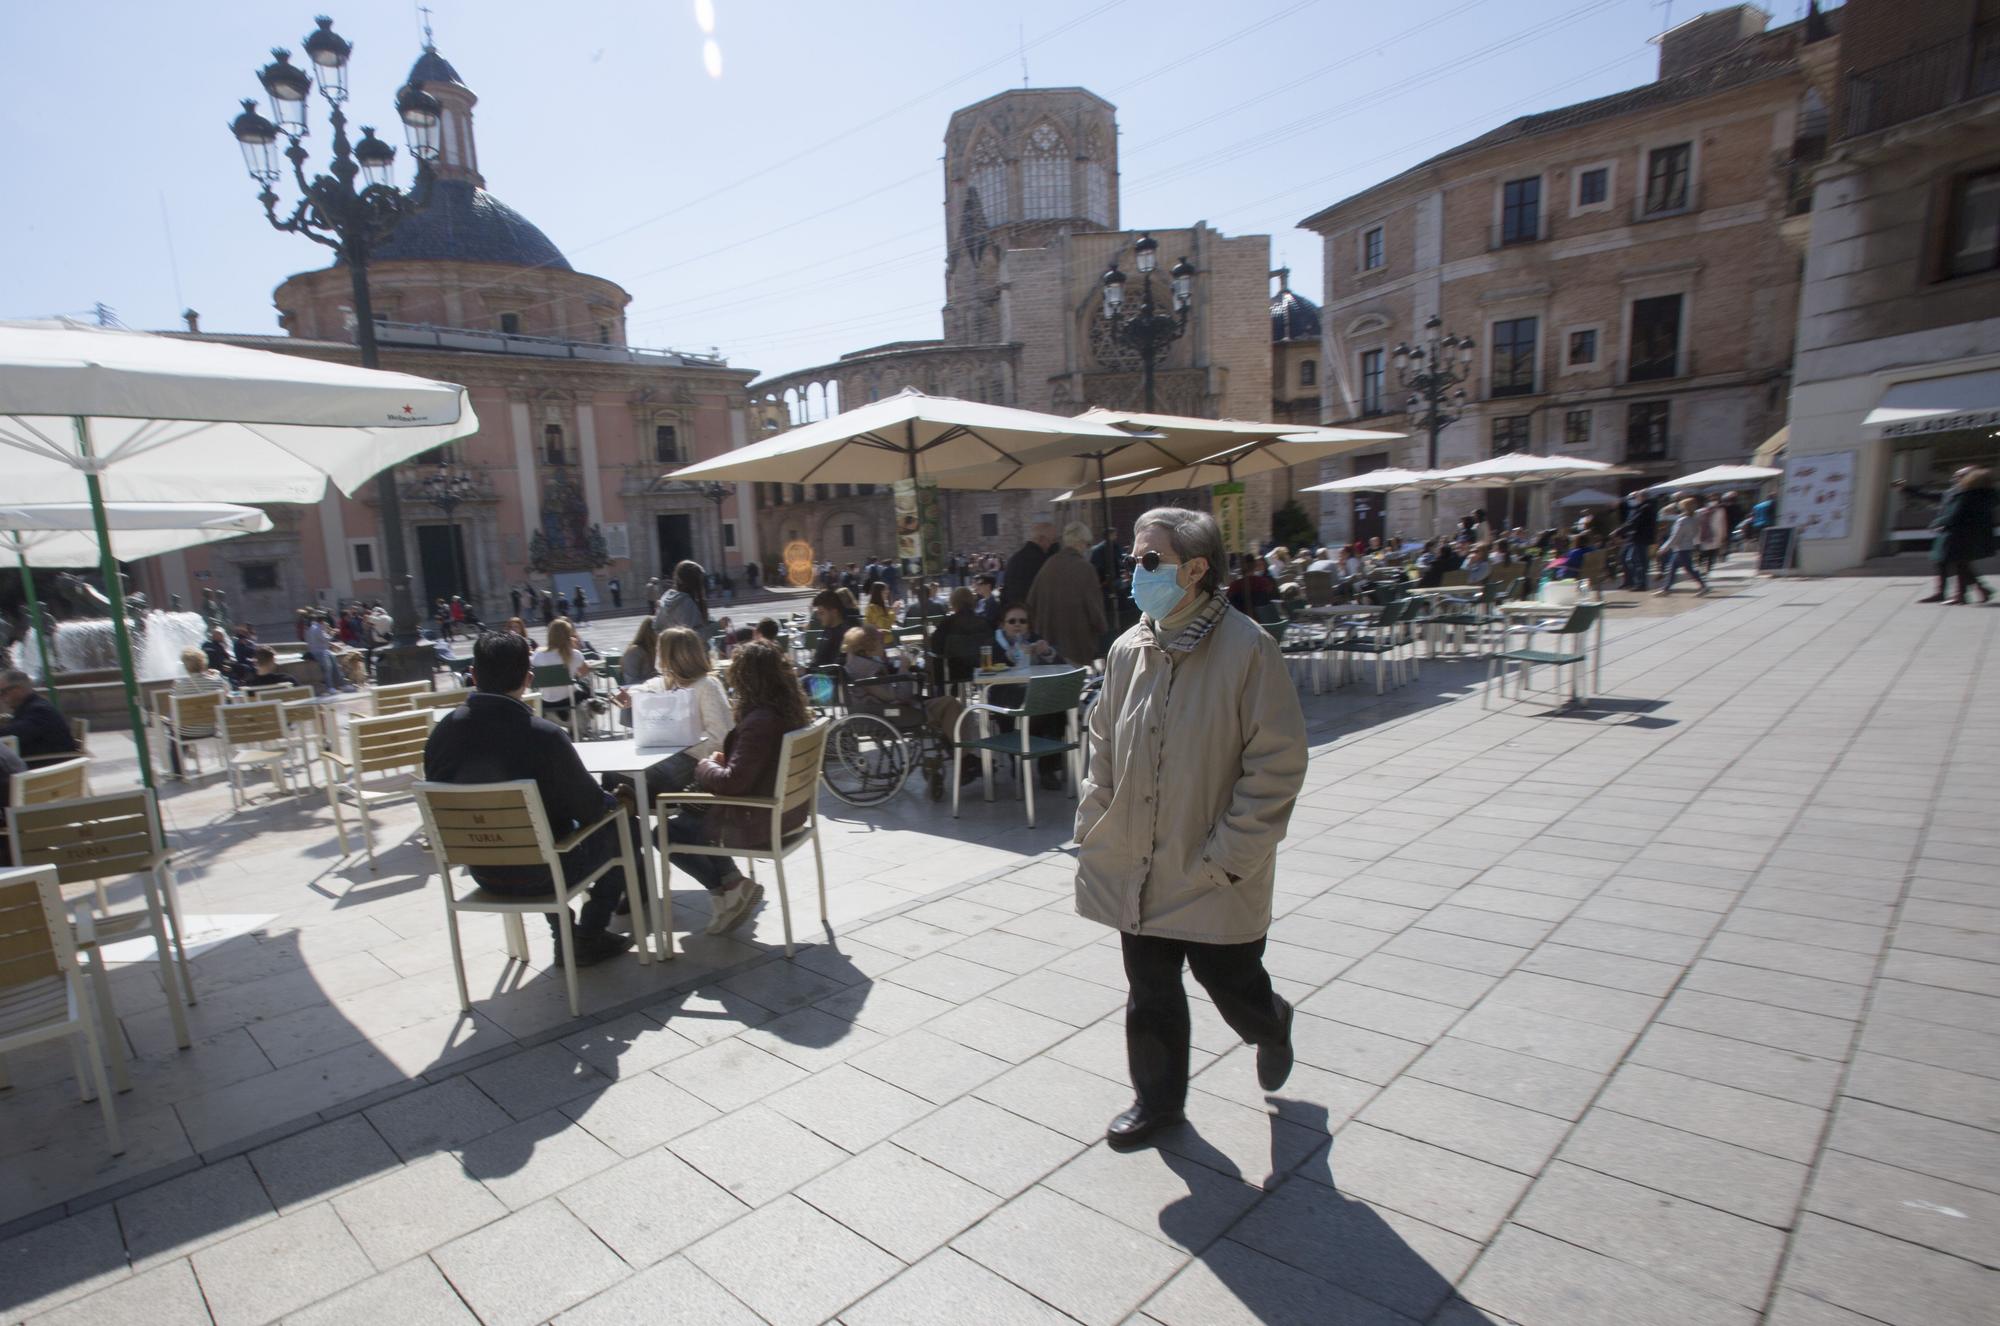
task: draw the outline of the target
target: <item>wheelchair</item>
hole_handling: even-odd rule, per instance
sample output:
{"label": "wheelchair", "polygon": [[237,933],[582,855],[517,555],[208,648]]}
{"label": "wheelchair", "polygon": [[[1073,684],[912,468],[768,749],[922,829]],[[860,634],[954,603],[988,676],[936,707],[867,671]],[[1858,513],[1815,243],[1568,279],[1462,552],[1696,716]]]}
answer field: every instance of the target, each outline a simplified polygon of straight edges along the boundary
{"label": "wheelchair", "polygon": [[[841,802],[860,808],[882,805],[900,793],[914,770],[921,770],[929,800],[941,803],[948,789],[947,777],[956,767],[948,734],[932,726],[927,715],[929,705],[938,695],[920,655],[911,660],[910,671],[866,679],[851,679],[839,664],[815,669],[807,677],[808,694],[817,709],[832,719],[820,776],[826,789]],[[906,649],[906,659],[917,652]]]}

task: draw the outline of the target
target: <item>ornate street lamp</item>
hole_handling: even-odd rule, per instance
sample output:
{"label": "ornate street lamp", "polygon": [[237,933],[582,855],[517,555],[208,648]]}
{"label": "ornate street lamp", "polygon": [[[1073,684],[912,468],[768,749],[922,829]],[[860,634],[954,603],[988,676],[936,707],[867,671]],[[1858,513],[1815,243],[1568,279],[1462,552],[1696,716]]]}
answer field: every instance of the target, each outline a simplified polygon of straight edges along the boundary
{"label": "ornate street lamp", "polygon": [[[1471,378],[1475,344],[1473,338],[1441,333],[1442,319],[1434,313],[1423,323],[1423,336],[1416,346],[1400,342],[1391,353],[1400,388],[1409,393],[1405,408],[1428,433],[1428,470],[1438,469],[1441,431],[1461,417],[1467,398],[1462,385]],[[1430,526],[1435,533],[1437,495],[1434,489],[1424,495]]]}
{"label": "ornate street lamp", "polygon": [[[344,106],[348,98],[347,67],[353,46],[332,30],[332,20],[323,16],[301,45],[312,71],[292,65],[290,51],[273,49],[274,60],[257,74],[268,98],[271,119],[263,116],[254,100],[245,100],[231,127],[270,225],[333,249],[350,270],[357,342],[363,367],[380,366],[366,269],[370,254],[406,217],[428,204],[433,179],[429,164],[437,156],[441,113],[438,102],[414,82],[401,88],[395,102],[417,170],[412,190],[399,190],[393,183],[395,150],[364,125],[358,144],[349,140]],[[419,656],[402,652],[415,647],[417,627],[397,491],[392,477],[377,484],[396,649],[378,655],[378,680],[429,675],[433,663],[427,649]],[[327,173],[306,176],[309,96],[315,84],[326,102],[332,137]],[[299,199],[282,217],[275,185],[284,173],[279,156],[289,163]],[[289,144],[279,153],[279,136]]]}
{"label": "ornate street lamp", "polygon": [[441,459],[433,472],[416,485],[416,494],[421,501],[438,509],[447,521],[454,596],[470,597],[460,553],[455,514],[456,509],[478,496],[478,482],[473,476],[455,468],[448,459]]}
{"label": "ornate street lamp", "polygon": [[1155,367],[1170,346],[1186,332],[1196,270],[1184,256],[1170,269],[1172,312],[1156,308],[1152,280],[1157,258],[1158,242],[1148,234],[1140,237],[1133,245],[1136,268],[1143,278],[1137,312],[1125,312],[1124,289],[1127,278],[1114,262],[1101,278],[1104,321],[1115,339],[1132,349],[1141,359],[1144,409],[1147,413],[1156,412]]}

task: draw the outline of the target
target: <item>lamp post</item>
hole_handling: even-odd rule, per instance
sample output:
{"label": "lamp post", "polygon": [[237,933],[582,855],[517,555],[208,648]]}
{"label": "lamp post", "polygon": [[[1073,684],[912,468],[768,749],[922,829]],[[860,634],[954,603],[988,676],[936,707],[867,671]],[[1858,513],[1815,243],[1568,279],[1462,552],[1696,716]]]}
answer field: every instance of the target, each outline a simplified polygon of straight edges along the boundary
{"label": "lamp post", "polygon": [[1114,338],[1139,354],[1142,366],[1143,408],[1147,413],[1156,412],[1155,373],[1157,362],[1186,331],[1196,270],[1184,256],[1171,269],[1172,312],[1156,307],[1152,279],[1156,265],[1158,242],[1147,233],[1134,243],[1135,266],[1143,278],[1138,311],[1127,314],[1124,305],[1125,275],[1115,262],[1101,277],[1104,319]]}
{"label": "lamp post", "polygon": [[[1472,337],[1441,333],[1442,319],[1434,313],[1423,323],[1423,336],[1415,346],[1401,342],[1391,352],[1400,388],[1409,393],[1406,409],[1428,433],[1427,470],[1438,469],[1440,438],[1442,430],[1461,417],[1467,398],[1462,385],[1471,377],[1475,343]],[[1434,489],[1424,493],[1431,529],[1435,534],[1437,494]]]}
{"label": "lamp post", "polygon": [[[347,66],[352,46],[333,31],[331,19],[322,17],[301,45],[313,70],[293,66],[288,50],[273,48],[274,60],[258,73],[276,123],[261,114],[255,99],[246,99],[231,126],[252,179],[260,185],[258,198],[271,225],[333,249],[349,269],[361,365],[373,370],[379,363],[367,270],[370,251],[386,239],[404,218],[428,204],[433,179],[430,165],[438,153],[441,107],[415,82],[403,86],[394,103],[416,165],[415,185],[407,192],[393,184],[395,148],[375,137],[374,128],[363,125],[358,143],[347,135]],[[394,474],[377,480],[395,646],[384,661],[415,645],[418,631]],[[306,177],[307,104],[315,83],[327,104],[332,137],[327,172]],[[274,186],[284,173],[278,157],[288,160],[299,198],[288,214],[281,216]],[[414,663],[388,662],[393,675],[415,666],[427,677],[432,665],[427,657]],[[276,142],[281,135],[289,145],[280,153]]]}
{"label": "lamp post", "polygon": [[417,485],[417,495],[423,502],[438,509],[446,518],[454,596],[467,596],[469,592],[461,559],[454,512],[477,495],[478,483],[471,475],[455,469],[448,459],[441,459],[433,472]]}

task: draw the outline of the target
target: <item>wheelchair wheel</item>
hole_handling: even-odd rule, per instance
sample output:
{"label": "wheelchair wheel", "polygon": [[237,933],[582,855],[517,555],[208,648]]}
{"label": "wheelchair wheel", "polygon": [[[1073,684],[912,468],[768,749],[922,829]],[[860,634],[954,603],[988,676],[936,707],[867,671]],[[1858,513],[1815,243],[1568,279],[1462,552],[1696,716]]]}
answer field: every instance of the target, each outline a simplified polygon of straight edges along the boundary
{"label": "wheelchair wheel", "polygon": [[850,805],[861,807],[880,805],[895,796],[902,788],[911,770],[910,748],[894,726],[878,716],[853,714],[839,721],[829,734],[822,770],[822,782],[835,797]]}

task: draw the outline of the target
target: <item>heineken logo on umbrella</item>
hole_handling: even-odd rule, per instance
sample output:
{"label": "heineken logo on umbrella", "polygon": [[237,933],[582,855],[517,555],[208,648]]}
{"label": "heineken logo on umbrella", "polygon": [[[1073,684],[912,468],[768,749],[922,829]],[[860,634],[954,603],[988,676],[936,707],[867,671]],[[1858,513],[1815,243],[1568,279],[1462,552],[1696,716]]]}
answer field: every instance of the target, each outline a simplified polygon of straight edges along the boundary
{"label": "heineken logo on umbrella", "polygon": [[406,403],[401,407],[400,411],[386,416],[388,422],[398,424],[429,423],[429,416],[416,413],[415,406]]}

